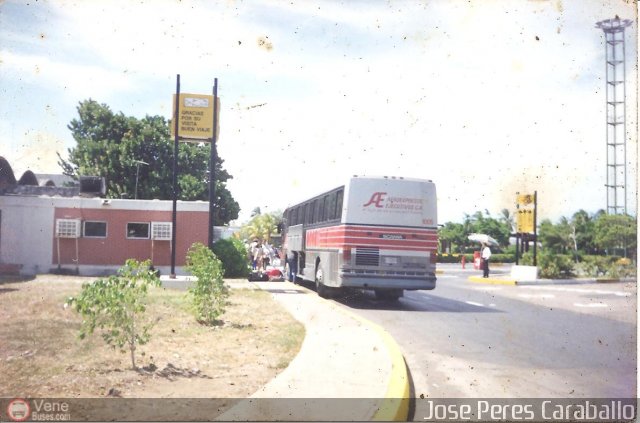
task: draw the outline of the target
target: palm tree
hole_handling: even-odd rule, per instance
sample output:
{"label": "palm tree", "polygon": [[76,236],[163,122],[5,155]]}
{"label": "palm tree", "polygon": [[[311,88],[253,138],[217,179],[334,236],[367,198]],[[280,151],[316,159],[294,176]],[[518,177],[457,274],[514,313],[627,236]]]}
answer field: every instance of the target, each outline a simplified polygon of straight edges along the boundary
{"label": "palm tree", "polygon": [[508,226],[511,232],[511,233],[515,233],[516,231],[514,215],[507,209],[505,208],[501,210],[501,214],[500,218],[502,222]]}
{"label": "palm tree", "polygon": [[269,242],[272,234],[276,233],[277,229],[277,222],[278,218],[273,214],[261,214],[255,216],[250,222],[241,228],[241,232],[244,238],[251,240],[255,239],[262,240]]}

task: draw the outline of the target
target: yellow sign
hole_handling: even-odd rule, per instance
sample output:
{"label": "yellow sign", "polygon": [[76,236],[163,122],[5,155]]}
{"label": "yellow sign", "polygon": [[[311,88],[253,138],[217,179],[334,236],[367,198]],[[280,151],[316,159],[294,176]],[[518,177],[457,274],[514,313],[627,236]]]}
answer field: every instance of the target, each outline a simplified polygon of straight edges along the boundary
{"label": "yellow sign", "polygon": [[526,205],[535,203],[534,202],[534,195],[528,194],[524,195],[518,195],[517,198],[517,204],[522,205]]}
{"label": "yellow sign", "polygon": [[517,233],[534,233],[534,211],[530,209],[519,209],[517,212]]}
{"label": "yellow sign", "polygon": [[[185,139],[204,140],[211,140],[213,136],[213,95],[208,95],[181,93],[180,98],[178,122],[178,136]],[[219,123],[220,101],[217,97],[216,111],[217,113],[217,122],[216,139],[219,132]],[[173,96],[173,112],[172,116],[175,117],[175,93]],[[172,121],[171,126],[171,135],[175,136],[174,124]]]}

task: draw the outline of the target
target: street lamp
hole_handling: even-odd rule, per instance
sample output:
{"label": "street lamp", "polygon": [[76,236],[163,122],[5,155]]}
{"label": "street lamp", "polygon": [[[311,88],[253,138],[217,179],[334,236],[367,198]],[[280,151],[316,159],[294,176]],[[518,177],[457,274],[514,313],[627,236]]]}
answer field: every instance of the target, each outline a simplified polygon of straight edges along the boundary
{"label": "street lamp", "polygon": [[132,161],[135,163],[136,163],[136,177],[135,190],[134,199],[137,199],[138,187],[139,167],[142,163],[142,165],[146,165],[148,166],[149,164],[143,161],[137,160]]}

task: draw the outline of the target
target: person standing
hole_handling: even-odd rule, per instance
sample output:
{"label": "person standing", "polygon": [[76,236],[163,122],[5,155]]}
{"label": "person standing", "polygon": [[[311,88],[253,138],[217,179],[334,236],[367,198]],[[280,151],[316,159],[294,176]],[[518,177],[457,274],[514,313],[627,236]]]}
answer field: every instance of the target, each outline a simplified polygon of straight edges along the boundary
{"label": "person standing", "polygon": [[485,242],[481,245],[483,246],[481,254],[482,262],[483,274],[483,278],[488,278],[489,276],[489,263],[491,255],[491,251],[489,247]]}
{"label": "person standing", "polygon": [[257,270],[257,249],[258,243],[257,239],[254,239],[250,246],[250,256],[252,264],[252,270]]}
{"label": "person standing", "polygon": [[295,283],[296,279],[297,269],[297,258],[296,253],[290,250],[287,250],[286,258],[288,265],[288,280],[291,282]]}

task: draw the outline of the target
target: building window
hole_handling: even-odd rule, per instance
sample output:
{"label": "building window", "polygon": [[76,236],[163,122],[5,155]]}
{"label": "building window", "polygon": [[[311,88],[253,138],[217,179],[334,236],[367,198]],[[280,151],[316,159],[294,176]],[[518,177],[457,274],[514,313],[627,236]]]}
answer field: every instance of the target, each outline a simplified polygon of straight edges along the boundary
{"label": "building window", "polygon": [[107,235],[107,223],[100,221],[83,221],[83,236],[88,237],[105,238]]}
{"label": "building window", "polygon": [[127,239],[149,239],[149,223],[137,223],[127,223]]}

